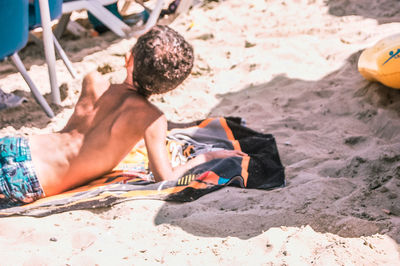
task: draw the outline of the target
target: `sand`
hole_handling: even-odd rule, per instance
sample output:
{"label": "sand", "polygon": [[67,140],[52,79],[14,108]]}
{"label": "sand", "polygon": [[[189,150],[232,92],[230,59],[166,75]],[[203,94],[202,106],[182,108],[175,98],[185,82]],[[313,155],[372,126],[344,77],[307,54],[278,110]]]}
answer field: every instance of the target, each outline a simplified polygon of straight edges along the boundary
{"label": "sand", "polygon": [[[249,127],[262,132],[274,134],[286,173],[287,187],[270,191],[252,190],[229,187],[207,195],[193,202],[180,204],[154,200],[139,200],[122,203],[110,208],[67,212],[42,218],[14,217],[0,219],[0,256],[2,265],[150,265],[216,265],[400,265],[400,91],[364,80],[357,70],[357,61],[361,51],[383,38],[398,32],[400,25],[400,3],[392,0],[351,0],[341,1],[309,0],[275,1],[253,0],[205,1],[200,1],[186,14],[179,16],[170,24],[194,45],[196,55],[195,66],[189,78],[175,91],[151,99],[172,121],[181,122],[213,116],[233,115],[245,118]],[[74,37],[67,33],[60,40],[78,73],[78,79],[72,79],[62,62],[57,60],[57,79],[62,88],[63,101],[61,106],[53,106],[57,117],[48,119],[31,97],[27,86],[11,64],[0,63],[0,88],[27,97],[29,101],[17,108],[0,111],[0,135],[17,134],[27,135],[55,131],[63,127],[71,114],[79,93],[83,76],[91,70],[108,69],[107,77],[113,82],[121,82],[125,77],[123,56],[135,42],[134,38],[122,39],[109,32],[97,37]],[[32,43],[19,53],[31,76],[42,92],[50,99],[47,69],[40,48]],[[87,23],[84,12],[76,16],[80,23]]]}

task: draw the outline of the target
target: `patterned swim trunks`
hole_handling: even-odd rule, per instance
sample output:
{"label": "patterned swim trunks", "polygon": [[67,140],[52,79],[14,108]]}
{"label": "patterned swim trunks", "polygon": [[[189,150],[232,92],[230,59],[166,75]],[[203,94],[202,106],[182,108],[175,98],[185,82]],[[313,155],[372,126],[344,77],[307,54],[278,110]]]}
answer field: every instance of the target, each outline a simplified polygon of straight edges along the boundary
{"label": "patterned swim trunks", "polygon": [[40,185],[34,170],[29,147],[27,139],[19,137],[5,137],[0,139],[0,196],[4,197],[10,201],[16,203],[30,203],[44,196],[44,193]]}

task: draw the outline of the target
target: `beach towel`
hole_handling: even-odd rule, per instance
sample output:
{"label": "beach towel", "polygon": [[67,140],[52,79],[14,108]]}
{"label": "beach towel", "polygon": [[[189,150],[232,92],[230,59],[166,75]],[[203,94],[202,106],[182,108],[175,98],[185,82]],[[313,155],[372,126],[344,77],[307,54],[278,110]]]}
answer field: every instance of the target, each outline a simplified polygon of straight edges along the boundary
{"label": "beach towel", "polygon": [[225,186],[234,186],[251,189],[270,189],[285,186],[284,168],[281,162],[274,136],[257,132],[243,125],[243,119],[234,117],[218,117],[195,122],[193,126],[185,128],[176,128],[169,131],[166,141],[168,151],[172,166],[183,164],[197,155],[206,152],[220,149],[241,150],[249,156],[218,159],[207,162],[191,169],[177,180],[165,181],[155,183],[148,168],[148,160],[144,142],[138,143],[119,165],[110,173],[86,185],[61,194],[41,199],[31,204],[7,208],[0,203],[0,216],[21,215],[35,216],[39,217],[61,212],[82,209],[89,209],[101,207],[108,207],[124,201],[138,199],[154,199],[179,202],[187,202],[195,200],[204,195],[217,190]]}

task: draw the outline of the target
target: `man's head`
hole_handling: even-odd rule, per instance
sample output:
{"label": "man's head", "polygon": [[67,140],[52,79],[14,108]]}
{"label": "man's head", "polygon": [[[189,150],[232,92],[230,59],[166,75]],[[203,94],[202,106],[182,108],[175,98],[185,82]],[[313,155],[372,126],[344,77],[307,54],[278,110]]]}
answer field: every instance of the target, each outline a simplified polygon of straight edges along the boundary
{"label": "man's head", "polygon": [[147,97],[153,94],[160,94],[171,90],[175,88],[182,82],[183,82],[190,73],[193,66],[194,57],[192,46],[177,32],[166,26],[155,26],[148,32],[139,38],[132,51],[134,63],[133,70],[133,81],[137,83],[139,93]]}

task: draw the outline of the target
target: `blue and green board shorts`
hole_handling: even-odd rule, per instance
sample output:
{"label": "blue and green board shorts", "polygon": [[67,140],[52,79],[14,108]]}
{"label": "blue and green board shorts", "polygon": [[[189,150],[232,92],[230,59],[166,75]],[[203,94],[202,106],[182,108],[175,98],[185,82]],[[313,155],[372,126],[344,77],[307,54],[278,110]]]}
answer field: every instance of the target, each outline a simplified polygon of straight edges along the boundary
{"label": "blue and green board shorts", "polygon": [[0,139],[0,192],[6,200],[16,203],[30,203],[44,196],[44,193],[37,177],[35,173],[31,156],[28,140],[22,137],[5,137]]}

